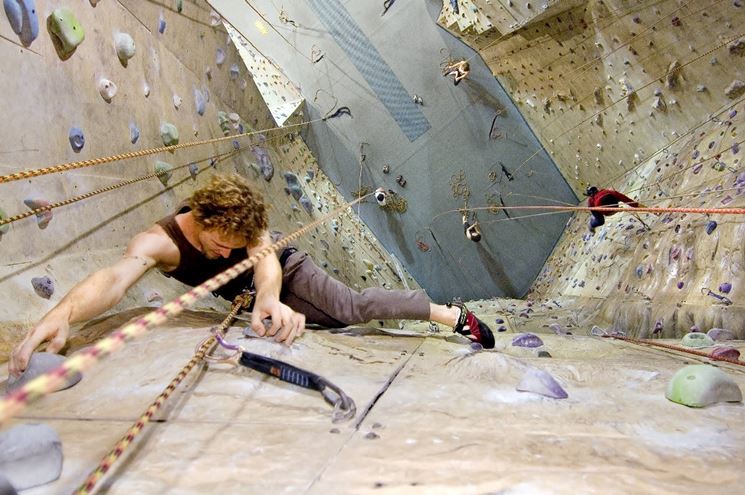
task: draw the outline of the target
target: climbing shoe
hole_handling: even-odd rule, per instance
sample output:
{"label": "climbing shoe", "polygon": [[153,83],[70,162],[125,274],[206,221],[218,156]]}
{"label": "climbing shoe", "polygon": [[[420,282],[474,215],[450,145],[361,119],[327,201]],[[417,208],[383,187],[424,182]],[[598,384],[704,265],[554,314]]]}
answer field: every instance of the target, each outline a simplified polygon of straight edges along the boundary
{"label": "climbing shoe", "polygon": [[453,331],[466,336],[473,336],[475,342],[480,343],[486,349],[494,348],[495,342],[493,334],[490,328],[482,321],[475,316],[474,313],[468,310],[463,303],[459,302],[447,303],[447,307],[457,306],[460,310],[460,315]]}

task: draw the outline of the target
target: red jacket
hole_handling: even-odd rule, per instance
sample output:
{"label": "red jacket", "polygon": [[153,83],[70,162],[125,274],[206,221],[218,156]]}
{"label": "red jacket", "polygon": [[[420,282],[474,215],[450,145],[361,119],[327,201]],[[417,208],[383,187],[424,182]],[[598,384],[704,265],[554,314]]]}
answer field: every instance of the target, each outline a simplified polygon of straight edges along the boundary
{"label": "red jacket", "polygon": [[[602,189],[588,199],[588,206],[591,207],[606,206],[613,207],[617,206],[620,201],[632,207],[637,207],[639,206],[638,202],[634,201],[630,198],[619,192],[611,189]],[[594,212],[605,216],[609,216],[614,214],[617,212]]]}

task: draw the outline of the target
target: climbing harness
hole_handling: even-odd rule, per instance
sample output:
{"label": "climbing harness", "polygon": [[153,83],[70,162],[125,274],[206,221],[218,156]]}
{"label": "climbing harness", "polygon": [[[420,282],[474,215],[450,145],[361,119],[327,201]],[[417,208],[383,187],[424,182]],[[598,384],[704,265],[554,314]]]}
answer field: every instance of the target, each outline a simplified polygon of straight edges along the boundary
{"label": "climbing harness", "polygon": [[716,293],[707,288],[702,288],[701,291],[703,295],[709,296],[713,297],[726,306],[733,304],[732,300],[725,296]]}
{"label": "climbing harness", "polygon": [[283,381],[308,389],[315,390],[321,393],[325,401],[334,407],[332,415],[332,422],[337,423],[347,421],[353,418],[356,413],[356,406],[353,400],[337,386],[319,375],[302,369],[276,359],[270,358],[249,352],[238,345],[228,343],[219,332],[219,328],[214,328],[209,338],[214,338],[220,346],[228,350],[235,351],[232,355],[223,358],[207,357],[206,359],[212,362],[238,364],[262,373],[273,376]]}

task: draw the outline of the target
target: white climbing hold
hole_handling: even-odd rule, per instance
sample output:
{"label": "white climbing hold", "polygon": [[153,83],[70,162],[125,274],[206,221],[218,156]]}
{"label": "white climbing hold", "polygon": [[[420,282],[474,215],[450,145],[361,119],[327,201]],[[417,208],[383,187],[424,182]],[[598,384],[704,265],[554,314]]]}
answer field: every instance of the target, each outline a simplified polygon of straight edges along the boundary
{"label": "white climbing hold", "polygon": [[144,82],[143,85],[143,93],[146,98],[150,95],[150,91],[151,91],[149,84],[146,82]]}
{"label": "white climbing hold", "polygon": [[134,56],[136,51],[135,43],[132,37],[127,33],[119,33],[115,35],[115,47],[117,55],[122,64],[126,66],[128,60]]}
{"label": "white climbing hold", "polygon": [[118,89],[117,85],[108,79],[103,78],[99,80],[98,87],[99,92],[101,96],[106,102],[110,103],[113,98],[117,93]]}
{"label": "white climbing hold", "polygon": [[175,94],[174,93],[172,99],[174,107],[178,110],[179,109],[181,105],[183,100],[182,99],[179,95]]}

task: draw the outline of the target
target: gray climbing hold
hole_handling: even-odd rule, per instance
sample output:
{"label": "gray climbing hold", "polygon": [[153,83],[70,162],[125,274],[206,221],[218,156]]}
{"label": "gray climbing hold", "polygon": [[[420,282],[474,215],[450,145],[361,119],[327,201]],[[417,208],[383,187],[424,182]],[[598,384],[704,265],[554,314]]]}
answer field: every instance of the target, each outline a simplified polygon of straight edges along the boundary
{"label": "gray climbing hold", "polygon": [[167,122],[163,122],[160,127],[160,133],[164,146],[171,146],[175,145],[179,143],[179,132],[176,126]]}
{"label": "gray climbing hold", "polygon": [[78,127],[72,127],[69,132],[68,138],[71,146],[74,152],[78,153],[82,150],[85,144],[85,140],[84,133],[82,129]]}
{"label": "gray climbing hold", "polygon": [[529,368],[525,373],[516,388],[517,391],[526,392],[530,392],[557,399],[564,399],[568,397],[567,393],[555,379],[547,372],[534,368]]}
{"label": "gray climbing hold", "polygon": [[689,365],[679,370],[674,374],[667,387],[665,395],[668,400],[691,407],[703,407],[720,402],[742,402],[742,393],[737,384],[726,374],[718,368],[707,365]]}
{"label": "gray climbing hold", "polygon": [[140,136],[140,131],[136,123],[132,122],[129,124],[130,134],[130,140],[132,144],[135,144],[138,140]]}
{"label": "gray climbing hold", "polygon": [[[36,214],[37,226],[42,230],[46,228],[53,218],[53,214],[51,210],[46,210]],[[32,210],[36,210],[42,208],[48,207],[50,203],[44,200],[26,199],[25,198],[24,203],[28,208]]]}
{"label": "gray climbing hold", "polygon": [[134,39],[127,33],[119,33],[115,35],[115,47],[117,55],[122,65],[126,67],[129,60],[135,55],[136,49]]}
{"label": "gray climbing hold", "polygon": [[50,299],[53,294],[55,289],[53,280],[47,276],[42,277],[36,277],[32,278],[31,283],[34,290],[37,295],[45,299]]}
{"label": "gray climbing hold", "polygon": [[85,39],[85,33],[83,28],[74,15],[68,8],[56,8],[47,19],[47,28],[51,35],[52,40],[59,57],[64,60],[70,57],[74,53],[76,49]]}
{"label": "gray climbing hold", "polygon": [[701,333],[697,332],[692,332],[685,335],[682,339],[681,344],[686,347],[699,348],[713,346],[714,342],[711,337],[706,334]]}
{"label": "gray climbing hold", "polygon": [[172,170],[172,166],[168,163],[160,161],[156,161],[154,170],[158,178],[164,186],[167,186],[168,182],[171,178],[173,174]]}
{"label": "gray climbing hold", "polygon": [[309,215],[313,215],[312,214],[314,210],[311,200],[306,196],[304,194],[299,200],[299,201],[301,205]]}
{"label": "gray climbing hold", "polygon": [[[12,376],[8,378],[6,392],[12,392],[28,383],[36,378],[57,368],[66,360],[65,356],[53,353],[43,352],[36,352],[31,355],[25,371],[17,378]],[[71,376],[66,378],[63,384],[54,391],[60,391],[71,387],[77,384],[82,379],[82,375],[78,371]]]}
{"label": "gray climbing hold", "polygon": [[552,356],[549,352],[544,350],[540,350],[539,352],[538,350],[537,356],[540,358],[551,358]]}
{"label": "gray climbing hold", "polygon": [[512,342],[512,346],[525,347],[532,348],[539,347],[543,345],[543,341],[537,336],[531,333],[523,333],[514,337]]}
{"label": "gray climbing hold", "polygon": [[231,65],[230,70],[230,78],[231,80],[235,80],[239,77],[240,73],[239,65],[235,63]]}
{"label": "gray climbing hold", "polygon": [[188,168],[190,175],[193,180],[196,180],[199,169],[196,163],[191,163]]}
{"label": "gray climbing hold", "polygon": [[195,88],[194,90],[195,106],[197,112],[200,116],[204,115],[206,108],[206,101],[204,93],[199,89]]}
{"label": "gray climbing hold", "polygon": [[4,0],[4,7],[6,15],[11,25],[12,30],[16,33],[24,46],[28,47],[38,37],[39,27],[35,4],[35,0]]}
{"label": "gray climbing hold", "polygon": [[217,66],[221,66],[224,62],[226,57],[225,52],[222,48],[218,48],[216,51],[216,64]]}
{"label": "gray climbing hold", "polygon": [[706,334],[714,341],[719,341],[732,340],[736,339],[735,333],[729,330],[721,328],[711,328]]}
{"label": "gray climbing hold", "polygon": [[290,172],[284,172],[283,176],[287,184],[287,188],[294,199],[299,200],[303,194],[298,177],[294,174]]}
{"label": "gray climbing hold", "polygon": [[0,433],[0,475],[4,476],[16,490],[23,490],[48,483],[57,480],[61,474],[63,462],[62,444],[59,436],[55,430],[45,424],[20,424]]}

